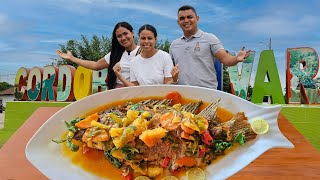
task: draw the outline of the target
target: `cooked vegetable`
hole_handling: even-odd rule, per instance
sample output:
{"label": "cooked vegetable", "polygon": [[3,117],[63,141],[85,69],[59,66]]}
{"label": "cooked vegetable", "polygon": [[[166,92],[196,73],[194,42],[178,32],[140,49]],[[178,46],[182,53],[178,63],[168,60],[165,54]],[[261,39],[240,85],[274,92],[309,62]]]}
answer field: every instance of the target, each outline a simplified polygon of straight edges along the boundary
{"label": "cooked vegetable", "polygon": [[181,103],[182,99],[182,98],[179,92],[173,91],[171,92],[170,92],[164,97],[167,99],[172,99],[171,105],[172,105],[176,104]]}
{"label": "cooked vegetable", "polygon": [[76,127],[82,129],[86,129],[90,127],[91,127],[91,122],[93,121],[97,121],[99,117],[98,118],[98,113],[95,113],[91,115],[80,121],[75,124]]}
{"label": "cooked vegetable", "polygon": [[147,130],[142,133],[139,137],[148,147],[152,147],[162,138],[166,136],[166,132],[167,132],[166,130],[160,127],[157,128],[152,130]]}
{"label": "cooked vegetable", "polygon": [[[233,118],[226,122],[220,123],[217,116],[207,116],[210,112],[195,114],[203,101],[181,104],[183,101],[179,92],[171,92],[166,97],[169,99],[149,99],[140,101],[136,103],[129,101],[123,105],[119,105],[103,111],[95,113],[84,118],[75,118],[69,123],[65,121],[68,131],[65,140],[52,140],[57,143],[61,143],[66,142],[66,146],[73,151],[77,151],[79,148],[78,144],[83,146],[82,154],[86,154],[92,149],[103,152],[106,159],[122,170],[124,179],[132,179],[136,176],[140,177],[147,176],[151,178],[159,179],[161,175],[182,169],[187,170],[194,167],[204,167],[210,163],[219,156],[224,154],[226,149],[230,148],[236,143],[242,145],[247,141],[254,139],[256,135],[252,130],[245,116],[242,112],[236,114]],[[216,114],[216,107],[211,114]]]}
{"label": "cooked vegetable", "polygon": [[194,157],[190,156],[186,156],[181,158],[180,158],[175,161],[175,165],[177,165],[181,167],[184,166],[191,167],[195,165],[196,165],[196,161]]}
{"label": "cooked vegetable", "polygon": [[109,116],[113,121],[121,125],[123,123],[121,118],[119,118],[116,114],[110,113]]}

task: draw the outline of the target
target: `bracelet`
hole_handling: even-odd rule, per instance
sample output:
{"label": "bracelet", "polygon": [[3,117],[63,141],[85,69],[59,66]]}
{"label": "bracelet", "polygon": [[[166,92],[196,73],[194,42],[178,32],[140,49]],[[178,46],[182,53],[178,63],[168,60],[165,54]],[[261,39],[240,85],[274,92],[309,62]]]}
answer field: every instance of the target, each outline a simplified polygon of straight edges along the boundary
{"label": "bracelet", "polygon": [[175,81],[172,81],[172,84],[177,84],[179,80],[178,78],[177,81],[173,82]]}

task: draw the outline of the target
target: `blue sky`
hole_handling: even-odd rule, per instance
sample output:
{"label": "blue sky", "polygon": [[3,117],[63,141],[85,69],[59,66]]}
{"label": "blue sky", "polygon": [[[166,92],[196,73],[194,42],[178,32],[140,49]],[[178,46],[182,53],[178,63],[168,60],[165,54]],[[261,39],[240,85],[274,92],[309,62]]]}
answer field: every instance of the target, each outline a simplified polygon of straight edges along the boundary
{"label": "blue sky", "polygon": [[[319,13],[320,5],[320,0],[297,1],[293,0],[271,0],[267,1],[245,0],[212,0],[208,1],[198,0],[179,1],[165,0],[150,1],[146,0],[141,1],[117,0],[49,0],[43,1],[37,0],[2,0],[0,8],[0,82],[5,81],[13,84],[16,72],[21,67],[31,68],[35,66],[42,67],[51,63],[53,58],[58,58],[54,51],[59,48],[59,44],[63,44],[71,39],[80,39],[82,34],[90,38],[94,35],[111,37],[112,31],[115,24],[120,21],[127,21],[134,27],[135,33],[142,24],[150,23],[156,27],[159,39],[171,41],[181,36],[182,32],[177,24],[177,10],[181,5],[189,4],[195,7],[200,18],[199,29],[215,34],[221,41],[226,49],[236,52],[243,46],[256,52],[253,70],[255,73],[261,51],[267,48],[268,39],[272,38],[272,44],[282,85],[285,81],[286,48],[312,47],[320,54],[320,17]],[[253,84],[255,74],[253,74],[250,83]]]}

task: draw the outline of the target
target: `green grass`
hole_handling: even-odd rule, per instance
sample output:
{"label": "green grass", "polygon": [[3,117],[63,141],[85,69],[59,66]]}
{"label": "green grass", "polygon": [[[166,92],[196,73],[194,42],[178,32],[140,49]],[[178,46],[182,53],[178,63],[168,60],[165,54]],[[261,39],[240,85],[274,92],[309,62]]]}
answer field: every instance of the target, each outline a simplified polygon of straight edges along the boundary
{"label": "green grass", "polygon": [[283,105],[281,112],[282,112],[286,117],[303,136],[320,152],[320,106],[316,106],[314,105],[310,106],[300,105]]}
{"label": "green grass", "polygon": [[0,130],[0,148],[9,138],[31,115],[37,108],[42,107],[63,107],[71,103],[69,102],[45,102],[27,101],[29,102],[23,101],[16,101],[12,102],[7,102],[6,105],[4,128]]}

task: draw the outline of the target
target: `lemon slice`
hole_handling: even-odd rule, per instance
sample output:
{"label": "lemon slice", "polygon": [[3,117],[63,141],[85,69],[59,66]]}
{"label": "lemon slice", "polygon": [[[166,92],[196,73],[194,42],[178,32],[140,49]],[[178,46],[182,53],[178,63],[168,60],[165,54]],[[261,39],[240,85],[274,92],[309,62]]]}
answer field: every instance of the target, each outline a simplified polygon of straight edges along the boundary
{"label": "lemon slice", "polygon": [[266,134],[264,133],[268,132],[269,128],[269,125],[267,121],[263,119],[259,119],[255,120],[250,123],[253,131],[257,134]]}
{"label": "lemon slice", "polygon": [[146,176],[139,176],[134,179],[135,180],[152,180]]}
{"label": "lemon slice", "polygon": [[205,180],[206,178],[204,171],[200,168],[193,168],[189,169],[186,173],[187,177],[188,180]]}
{"label": "lemon slice", "polygon": [[162,180],[179,180],[177,177],[173,176],[167,176],[161,179]]}

